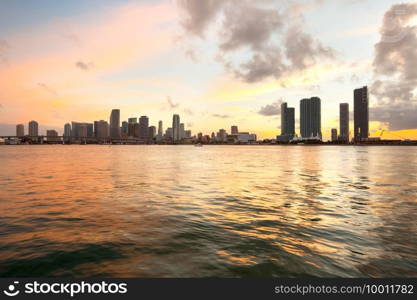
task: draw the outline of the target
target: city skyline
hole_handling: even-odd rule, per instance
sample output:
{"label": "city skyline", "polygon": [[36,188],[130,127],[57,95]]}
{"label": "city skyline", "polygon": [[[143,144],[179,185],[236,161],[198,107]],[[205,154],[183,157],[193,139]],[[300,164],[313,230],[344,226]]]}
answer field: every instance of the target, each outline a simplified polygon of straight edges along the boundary
{"label": "city skyline", "polygon": [[[130,117],[125,121],[120,121],[120,109],[112,109],[109,122],[103,120],[83,123],[77,122],[65,123],[63,131],[64,141],[68,141],[68,137],[95,137],[97,141],[105,139],[114,140],[133,138],[148,142],[161,142],[169,138],[175,144],[187,138],[197,138],[200,142],[204,136],[210,139],[210,135],[201,132],[193,136],[190,130],[185,130],[185,124],[180,122],[179,114],[172,114],[172,126],[163,131],[163,120],[158,120],[158,127],[149,124],[149,116]],[[322,125],[321,100],[318,96],[299,100],[300,111],[299,124],[300,131],[296,132],[295,108],[289,107],[286,102],[282,103],[280,109],[280,133],[274,140],[280,143],[285,143],[303,140],[315,140],[324,141],[321,129]],[[378,136],[371,136],[369,130],[369,93],[368,86],[354,89],[353,94],[354,103],[353,108],[353,119],[351,120],[348,103],[339,103],[339,128],[331,128],[329,141],[347,143],[354,142],[373,141],[380,138],[386,130],[382,130]],[[28,134],[25,135],[25,124],[17,124],[15,136],[19,137],[30,136],[28,137],[42,136],[38,130],[39,123],[33,120],[28,123]],[[211,135],[211,139],[220,142],[228,142],[228,137],[241,134],[237,125],[230,125],[230,133],[223,129],[218,129],[217,134],[213,131]],[[53,129],[46,129],[46,136],[58,137],[58,132]],[[349,122],[354,123],[354,132],[350,131]],[[394,135],[404,140],[408,140],[398,135]],[[253,135],[245,131],[244,134]],[[258,140],[255,133],[255,137],[254,141]]]}
{"label": "city skyline", "polygon": [[[76,1],[63,6],[47,0],[43,5],[42,17],[25,13],[22,2],[2,3],[0,27],[0,134],[14,133],[16,124],[25,124],[32,119],[38,120],[40,133],[52,128],[62,134],[64,120],[108,120],[108,113],[115,107],[120,108],[120,120],[126,120],[132,116],[148,115],[152,120],[169,120],[174,113],[183,116],[188,121],[183,125],[195,132],[208,132],[237,123],[242,130],[255,132],[259,138],[273,138],[281,133],[280,122],[281,104],[285,102],[295,109],[296,129],[299,133],[299,99],[317,96],[321,99],[323,140],[331,139],[331,128],[339,128],[339,103],[348,103],[353,114],[354,100],[350,91],[360,86],[369,86],[369,131],[372,137],[382,130],[417,140],[415,84],[417,80],[412,71],[417,54],[402,45],[416,37],[416,3],[402,3],[395,1],[342,1],[336,4],[328,1],[307,1],[246,3],[233,9],[232,1],[213,1],[219,4],[199,10],[201,2],[190,0],[185,1],[138,1],[121,3],[117,1]],[[352,23],[344,24],[337,21],[341,13],[351,16]],[[254,34],[238,34],[245,24],[253,28]],[[87,2],[96,4],[97,10],[86,13],[84,9]],[[300,43],[306,43],[305,54],[296,51]],[[396,64],[390,63],[390,57],[398,57]],[[251,15],[266,21],[256,22]],[[26,2],[25,9],[35,4]],[[354,124],[350,121],[349,127],[354,130]],[[30,34],[24,30],[30,25]]]}

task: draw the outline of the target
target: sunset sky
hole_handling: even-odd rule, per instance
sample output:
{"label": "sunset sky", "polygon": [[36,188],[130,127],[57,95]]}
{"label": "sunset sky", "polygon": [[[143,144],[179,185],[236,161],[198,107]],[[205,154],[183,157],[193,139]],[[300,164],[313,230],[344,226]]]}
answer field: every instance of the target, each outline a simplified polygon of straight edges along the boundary
{"label": "sunset sky", "polygon": [[27,133],[27,122],[33,119],[40,123],[41,129],[54,128],[62,132],[65,122],[80,121],[109,120],[111,108],[120,108],[122,120],[147,114],[152,125],[164,120],[164,129],[172,124],[172,113],[179,113],[187,128],[195,134],[201,131],[208,134],[223,128],[230,132],[230,125],[239,125],[239,130],[257,133],[259,138],[271,138],[279,134],[280,115],[279,106],[283,100],[296,109],[296,131],[298,131],[299,99],[318,95],[322,100],[322,130],[325,138],[329,137],[331,128],[338,128],[339,102],[348,102],[353,112],[353,89],[367,85],[370,90],[370,103],[371,135],[379,135],[377,131],[382,129],[389,130],[383,138],[417,138],[417,99],[415,91],[417,80],[417,2],[403,2],[387,0],[313,0],[309,1],[183,0],[154,1],[88,0],[59,1],[53,0],[0,0],[0,134],[14,134],[16,123],[24,123]]}

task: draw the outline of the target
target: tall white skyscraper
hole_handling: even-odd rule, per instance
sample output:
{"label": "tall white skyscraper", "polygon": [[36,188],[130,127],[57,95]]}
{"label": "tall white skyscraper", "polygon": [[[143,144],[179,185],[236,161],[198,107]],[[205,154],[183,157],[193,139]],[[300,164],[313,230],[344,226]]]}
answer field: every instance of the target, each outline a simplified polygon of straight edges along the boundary
{"label": "tall white skyscraper", "polygon": [[173,124],[172,128],[173,132],[173,141],[175,142],[180,140],[180,118],[178,114],[174,114],[173,117]]}

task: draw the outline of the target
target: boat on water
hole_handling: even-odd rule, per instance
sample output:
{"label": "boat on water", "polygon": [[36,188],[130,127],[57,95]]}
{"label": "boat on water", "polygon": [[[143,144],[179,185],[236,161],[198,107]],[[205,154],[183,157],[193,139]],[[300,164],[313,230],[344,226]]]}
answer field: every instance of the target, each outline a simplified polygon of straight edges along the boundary
{"label": "boat on water", "polygon": [[198,143],[193,145],[196,147],[200,147],[204,146],[200,143]]}

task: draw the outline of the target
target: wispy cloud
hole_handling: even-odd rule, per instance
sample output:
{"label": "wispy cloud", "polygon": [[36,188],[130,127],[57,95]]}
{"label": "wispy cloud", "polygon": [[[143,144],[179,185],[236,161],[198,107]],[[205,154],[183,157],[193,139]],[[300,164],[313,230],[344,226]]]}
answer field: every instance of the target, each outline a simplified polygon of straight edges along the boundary
{"label": "wispy cloud", "polygon": [[90,62],[87,63],[82,61],[77,61],[75,64],[76,67],[82,70],[87,71],[93,68],[94,67],[94,63]]}
{"label": "wispy cloud", "polygon": [[216,113],[211,115],[213,117],[225,119],[227,118],[231,118],[231,116],[227,114],[219,114]]}
{"label": "wispy cloud", "polygon": [[175,109],[179,107],[179,103],[174,103],[171,98],[171,97],[168,96],[166,99],[167,103],[169,109],[171,110]]}
{"label": "wispy cloud", "polygon": [[49,93],[57,97],[58,97],[58,95],[57,91],[44,83],[38,83],[37,85]]}

